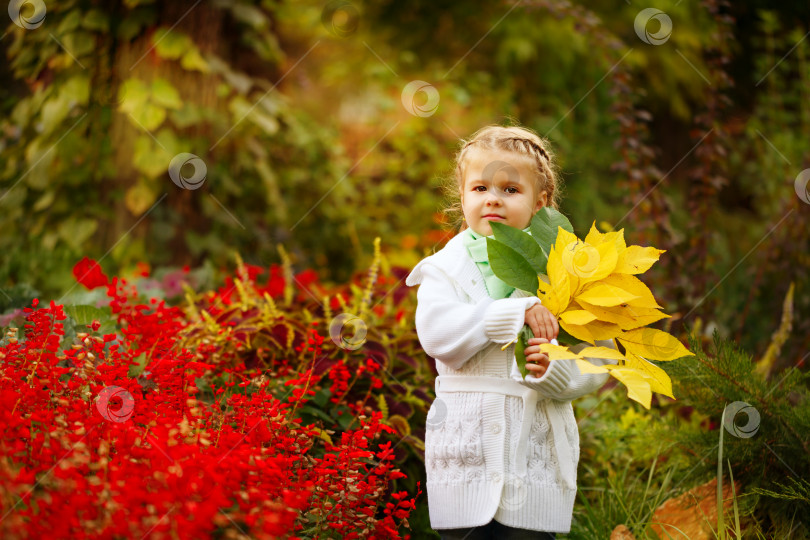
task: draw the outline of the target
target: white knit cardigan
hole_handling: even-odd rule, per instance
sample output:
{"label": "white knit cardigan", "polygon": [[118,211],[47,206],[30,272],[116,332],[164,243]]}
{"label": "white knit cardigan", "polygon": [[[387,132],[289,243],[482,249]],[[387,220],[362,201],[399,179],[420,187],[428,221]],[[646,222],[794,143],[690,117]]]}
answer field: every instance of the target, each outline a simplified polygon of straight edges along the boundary
{"label": "white knit cardigan", "polygon": [[[431,526],[435,529],[471,527],[488,524],[493,518],[504,525],[531,530],[569,533],[576,490],[576,469],[579,458],[579,432],[570,401],[601,387],[607,381],[608,374],[582,374],[573,360],[553,360],[542,377],[521,377],[514,359],[514,343],[502,351],[500,346],[514,340],[524,323],[526,310],[541,300],[517,289],[507,298],[495,300],[488,296],[483,276],[463,245],[461,235],[456,235],[439,251],[419,262],[406,279],[407,286],[419,285],[415,321],[419,341],[425,352],[437,361],[436,398],[428,412],[425,440],[426,485]],[[614,362],[610,360],[592,360],[596,365]],[[597,345],[612,346],[611,342],[597,342]]]}

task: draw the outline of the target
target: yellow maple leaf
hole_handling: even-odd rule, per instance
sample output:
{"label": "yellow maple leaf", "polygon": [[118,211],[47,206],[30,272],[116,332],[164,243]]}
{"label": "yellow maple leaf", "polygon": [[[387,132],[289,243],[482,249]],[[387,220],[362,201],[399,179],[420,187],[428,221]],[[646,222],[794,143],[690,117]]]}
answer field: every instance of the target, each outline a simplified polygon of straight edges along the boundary
{"label": "yellow maple leaf", "polygon": [[654,263],[658,261],[660,254],[665,252],[665,250],[660,250],[653,247],[634,246],[627,247],[624,251],[620,252],[615,272],[629,274],[639,274],[647,271]]}
{"label": "yellow maple leaf", "polygon": [[624,229],[617,231],[613,231],[606,233],[602,233],[595,228],[595,221],[585,239],[585,242],[592,245],[596,245],[604,243],[613,243],[616,247],[617,252],[620,254],[626,249],[626,246],[623,233]]}
{"label": "yellow maple leaf", "polygon": [[627,389],[627,394],[629,398],[635,400],[647,409],[650,409],[651,403],[652,392],[650,384],[648,380],[636,370],[625,367],[608,364],[604,367],[610,370],[611,375],[623,383]]}
{"label": "yellow maple leaf", "polygon": [[652,323],[670,316],[656,309],[642,308],[637,307],[627,304],[621,306],[607,307],[590,304],[579,298],[578,301],[582,308],[595,316],[599,320],[610,322],[617,324],[624,330],[632,330]]}
{"label": "yellow maple leaf", "polygon": [[[584,241],[559,226],[555,244],[550,246],[545,275],[538,276],[537,295],[558,320],[560,327],[572,337],[592,345],[576,353],[564,346],[544,344],[539,347],[552,360],[574,360],[582,374],[609,374],[626,386],[628,397],[650,409],[652,391],[674,398],[671,380],[665,371],[648,360],[668,361],[692,355],[672,334],[645,327],[671,315],[665,314],[647,285],[635,276],[648,270],[665,251],[650,247],[626,246],[623,230],[600,233],[593,223]],[[613,348],[594,346],[596,341],[613,340],[624,347],[624,354]],[[615,360],[616,364],[595,365],[588,359]]]}
{"label": "yellow maple leaf", "polygon": [[628,302],[639,298],[639,296],[613,285],[602,282],[595,282],[584,288],[583,292],[576,297],[576,301],[584,301],[594,305],[610,307],[628,303]]}
{"label": "yellow maple leaf", "polygon": [[579,358],[578,354],[571,351],[568,347],[560,345],[556,345],[549,343],[539,344],[539,348],[541,352],[548,354],[549,360],[574,359]]}
{"label": "yellow maple leaf", "polygon": [[596,340],[607,340],[612,339],[618,336],[622,333],[622,329],[617,325],[613,323],[596,320],[584,325],[567,324],[564,320],[559,320],[559,324],[567,333],[576,338],[594,345]]}
{"label": "yellow maple leaf", "polygon": [[568,273],[563,266],[561,252],[552,246],[550,252],[547,265],[547,273],[550,283],[550,288],[545,296],[548,302],[546,306],[555,316],[559,316],[568,306],[570,302],[570,278]]}
{"label": "yellow maple leaf", "polygon": [[627,351],[642,357],[656,360],[667,361],[675,360],[687,356],[694,356],[694,354],[687,350],[680,341],[673,336],[663,331],[649,328],[640,328],[626,332],[617,338]]}
{"label": "yellow maple leaf", "polygon": [[585,310],[570,309],[560,314],[560,320],[562,320],[569,324],[578,325],[584,325],[597,319],[596,315]]}
{"label": "yellow maple leaf", "polygon": [[576,359],[575,361],[581,373],[586,374],[591,374],[608,373],[608,370],[602,366],[596,365],[583,359]]}
{"label": "yellow maple leaf", "polygon": [[662,309],[660,305],[658,305],[652,293],[644,282],[632,275],[626,274],[614,273],[601,281],[601,283],[614,286],[636,296],[637,298],[629,300],[628,304],[638,307]]}
{"label": "yellow maple leaf", "polygon": [[675,399],[672,390],[672,383],[670,377],[663,369],[640,357],[632,353],[628,353],[625,365],[640,372],[650,384],[652,391],[663,394],[671,398]]}
{"label": "yellow maple leaf", "polygon": [[587,347],[579,352],[579,356],[583,358],[589,358],[612,359],[623,361],[627,359],[622,353],[615,349],[601,346],[594,346],[592,347]]}

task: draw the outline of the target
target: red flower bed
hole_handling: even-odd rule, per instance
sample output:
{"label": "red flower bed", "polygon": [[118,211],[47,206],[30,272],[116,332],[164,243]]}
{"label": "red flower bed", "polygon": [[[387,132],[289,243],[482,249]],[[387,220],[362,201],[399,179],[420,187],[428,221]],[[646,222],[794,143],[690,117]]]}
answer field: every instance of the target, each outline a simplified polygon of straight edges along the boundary
{"label": "red flower bed", "polygon": [[[304,425],[295,411],[313,397],[316,383],[333,376],[333,392],[346,387],[346,369],[316,372],[314,364],[302,370],[290,365],[256,381],[226,367],[222,345],[216,343],[190,350],[177,344],[190,325],[183,310],[153,299],[146,305],[136,303],[137,292],[122,279],[105,277],[95,261],[84,259],[74,271],[78,280],[89,288],[105,285],[118,332],[99,335],[98,321],[77,335],[77,343],[61,351],[66,313],[61,305],[27,307],[24,337],[12,329],[0,343],[0,417],[4,430],[0,443],[1,537],[112,538],[199,538],[239,534],[257,538],[397,538],[415,504],[405,491],[391,492],[392,481],[405,476],[393,466],[394,452],[390,442],[374,442],[395,430],[383,423],[380,413],[357,408],[354,429],[344,429],[333,442],[328,433],[314,425]],[[205,308],[208,318],[227,312],[233,286],[211,295]],[[218,402],[200,400],[199,379],[214,381],[227,372],[231,382],[211,385]],[[323,339],[314,328],[308,330],[308,343],[296,345],[316,355]],[[337,391],[332,402],[341,401]]]}

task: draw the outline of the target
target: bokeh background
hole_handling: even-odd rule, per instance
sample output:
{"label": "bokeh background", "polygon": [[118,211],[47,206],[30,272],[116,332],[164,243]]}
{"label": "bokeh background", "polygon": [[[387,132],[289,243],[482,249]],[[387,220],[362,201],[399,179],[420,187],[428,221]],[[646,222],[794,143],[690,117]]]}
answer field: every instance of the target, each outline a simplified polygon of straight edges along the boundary
{"label": "bokeh background", "polygon": [[[35,29],[8,25],[0,43],[6,60],[0,68],[0,222],[2,254],[0,308],[18,307],[34,293],[58,298],[73,285],[72,264],[87,254],[115,274],[144,261],[154,267],[228,265],[235,250],[251,263],[266,266],[281,259],[276,245],[286,246],[297,269],[312,268],[324,279],[340,282],[369,263],[375,236],[407,266],[448,238],[439,186],[451,174],[458,141],[485,124],[517,122],[551,138],[558,153],[566,191],[562,208],[580,233],[595,223],[625,229],[628,240],[669,250],[651,276],[653,288],[682,322],[698,319],[760,352],[774,328],[789,284],[796,283],[796,328],[784,351],[791,362],[810,344],[808,277],[808,205],[798,198],[793,181],[809,164],[810,123],[807,32],[810,9],[805,2],[673,2],[642,6],[635,2],[306,2],[156,2],[129,0],[122,2],[53,2]],[[185,152],[198,156],[208,171],[198,189],[181,189],[166,174],[173,156]],[[654,16],[645,25],[650,44],[640,38],[634,23],[642,7],[659,8],[672,23],[668,31]],[[437,105],[425,91],[412,92],[410,111],[403,105],[402,92],[411,81],[423,81],[436,91]],[[36,12],[32,3],[23,5],[22,18]]]}
{"label": "bokeh background", "polygon": [[805,366],[810,337],[810,7],[806,0],[723,2],[719,0],[587,1],[537,0],[519,2],[242,0],[154,1],[150,0],[10,2],[18,17],[2,28],[0,82],[0,315],[28,306],[34,297],[69,302],[78,291],[72,269],[84,256],[97,260],[109,275],[131,275],[146,268],[159,277],[186,267],[199,270],[198,289],[213,285],[234,268],[236,257],[265,269],[289,255],[295,274],[314,270],[322,283],[344,284],[372,264],[375,237],[398,278],[455,234],[441,187],[452,176],[458,141],[486,124],[522,124],[551,139],[564,175],[563,210],[582,237],[594,221],[602,230],[624,228],[628,244],[652,245],[668,251],[644,278],[672,318],[662,327],[675,334],[717,335],[739,345],[755,362],[769,352],[774,371]]}

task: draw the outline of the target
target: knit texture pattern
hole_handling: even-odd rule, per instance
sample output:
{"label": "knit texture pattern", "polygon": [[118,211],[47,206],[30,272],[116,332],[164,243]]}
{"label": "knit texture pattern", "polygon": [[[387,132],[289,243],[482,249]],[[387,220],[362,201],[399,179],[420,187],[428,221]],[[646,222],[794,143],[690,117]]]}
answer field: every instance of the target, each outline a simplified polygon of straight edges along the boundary
{"label": "knit texture pattern", "polygon": [[[415,325],[420,343],[427,354],[436,360],[437,395],[427,416],[425,440],[426,484],[431,525],[435,529],[470,527],[488,524],[493,518],[506,526],[539,531],[569,533],[576,490],[576,466],[579,459],[579,433],[570,400],[598,389],[607,380],[607,374],[581,374],[573,360],[552,361],[542,377],[521,377],[514,359],[514,344],[500,348],[514,339],[524,323],[526,309],[540,302],[539,298],[517,289],[504,299],[489,298],[482,275],[457,234],[441,251],[423,259],[406,279],[407,286],[419,285]],[[528,411],[530,424],[524,424],[524,404],[528,401],[532,408]],[[535,399],[524,402],[529,393]],[[474,386],[464,388],[466,380]],[[521,432],[526,440],[520,444]]]}

